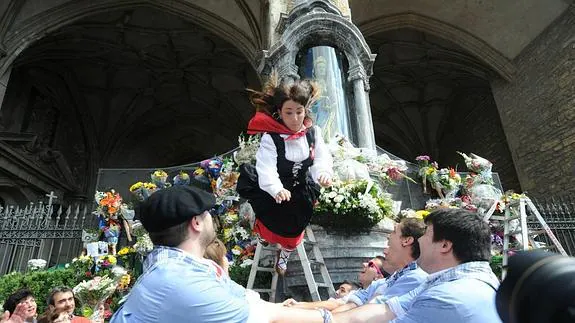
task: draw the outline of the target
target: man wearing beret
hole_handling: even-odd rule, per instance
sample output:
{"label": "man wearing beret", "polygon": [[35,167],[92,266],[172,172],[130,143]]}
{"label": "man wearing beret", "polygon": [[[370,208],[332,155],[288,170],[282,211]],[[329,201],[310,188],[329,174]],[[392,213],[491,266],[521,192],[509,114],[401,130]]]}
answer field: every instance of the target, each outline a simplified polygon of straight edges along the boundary
{"label": "man wearing beret", "polygon": [[264,301],[248,302],[245,289],[221,273],[221,269],[211,261],[203,258],[205,248],[215,239],[214,225],[209,210],[215,206],[215,199],[213,195],[196,188],[188,186],[174,186],[156,192],[140,205],[136,212],[155,246],[144,262],[144,271],[125,302],[112,318],[111,323],[194,322],[220,322],[224,323],[243,322],[328,322],[331,314],[324,310],[308,310],[288,308]]}

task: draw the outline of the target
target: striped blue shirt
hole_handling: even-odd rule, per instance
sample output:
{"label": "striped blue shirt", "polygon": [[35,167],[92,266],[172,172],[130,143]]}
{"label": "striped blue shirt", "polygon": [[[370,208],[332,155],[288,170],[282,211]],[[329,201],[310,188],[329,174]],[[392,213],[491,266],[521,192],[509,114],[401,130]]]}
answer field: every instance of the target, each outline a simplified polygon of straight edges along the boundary
{"label": "striped blue shirt", "polygon": [[417,265],[416,261],[413,261],[400,270],[397,271],[391,276],[386,279],[377,280],[371,283],[368,288],[359,290],[353,295],[349,297],[348,302],[352,302],[359,306],[363,305],[369,302],[377,296],[380,296],[380,300],[384,300],[407,293],[416,288],[425,281],[428,275]]}
{"label": "striped blue shirt", "polygon": [[386,300],[377,296],[373,301],[377,303],[386,303],[395,314],[397,318],[390,322],[397,323],[413,323],[417,322],[440,323],[486,323],[484,322],[495,323],[501,322],[495,306],[495,294],[499,284],[488,263],[480,261],[464,263],[454,267],[429,275],[426,281],[417,288],[404,295]]}

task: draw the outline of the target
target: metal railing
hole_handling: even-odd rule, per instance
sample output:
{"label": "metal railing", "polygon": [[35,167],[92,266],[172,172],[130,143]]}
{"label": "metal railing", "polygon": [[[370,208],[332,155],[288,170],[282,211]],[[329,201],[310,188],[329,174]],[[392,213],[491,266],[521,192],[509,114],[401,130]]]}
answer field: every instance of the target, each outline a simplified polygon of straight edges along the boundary
{"label": "metal railing", "polygon": [[[575,200],[571,197],[562,197],[560,198],[538,199],[532,199],[536,207],[543,217],[550,228],[558,239],[568,255],[575,256]],[[542,228],[538,221],[529,221],[528,224],[529,228],[533,230],[538,230]],[[547,235],[542,235],[537,239],[546,243],[551,246],[551,242]]]}
{"label": "metal railing", "polygon": [[67,262],[80,254],[83,248],[82,237],[84,229],[90,228],[96,228],[96,219],[91,213],[91,204],[75,205],[54,208],[53,205],[40,202],[36,204],[31,203],[25,207],[13,206],[0,207],[0,275],[16,271],[26,271],[28,259],[40,258],[46,260],[49,267]]}

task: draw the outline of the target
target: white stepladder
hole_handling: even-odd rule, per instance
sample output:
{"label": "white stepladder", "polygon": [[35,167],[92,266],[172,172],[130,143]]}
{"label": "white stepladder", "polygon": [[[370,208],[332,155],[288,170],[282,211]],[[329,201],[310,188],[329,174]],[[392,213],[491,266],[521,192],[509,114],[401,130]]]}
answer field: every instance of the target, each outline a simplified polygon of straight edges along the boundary
{"label": "white stepladder", "polygon": [[[308,226],[305,231],[306,233],[306,239],[298,245],[297,250],[298,256],[300,260],[310,294],[313,301],[320,301],[321,299],[318,288],[327,288],[328,294],[333,297],[335,293],[334,287],[312,229]],[[254,289],[254,291],[262,293],[268,293],[270,296],[269,301],[274,303],[276,294],[278,275],[273,267],[260,267],[260,260],[265,258],[264,252],[269,251],[273,256],[275,265],[275,254],[278,250],[277,247],[265,246],[258,242],[255,253],[250,273],[247,284],[247,289],[253,289],[256,276],[258,272],[272,272],[272,278],[271,287],[268,289]],[[316,282],[312,268],[312,266],[318,266],[322,277],[323,282]],[[304,244],[312,245],[311,251],[313,255],[313,259],[309,260]]]}
{"label": "white stepladder", "polygon": [[[516,200],[512,200],[509,205],[505,209],[505,214],[502,216],[493,216],[498,202],[495,202],[485,215],[483,220],[496,220],[503,221],[504,225],[503,253],[502,270],[502,278],[505,278],[506,274],[508,262],[509,252],[516,251],[538,249],[551,249],[555,248],[557,252],[563,255],[567,255],[559,240],[558,240],[533,203],[528,197],[523,196]],[[542,229],[537,231],[529,230],[527,223],[528,218],[534,218],[541,225]],[[541,234],[547,234],[552,244],[547,246],[541,247],[541,242],[535,241],[535,237]],[[519,247],[513,249],[509,248],[509,238],[514,235],[520,243]],[[519,206],[519,211],[517,215],[512,214],[511,208]],[[526,207],[530,209],[530,214],[527,213]],[[518,222],[515,220],[519,220],[517,225],[511,222]]]}

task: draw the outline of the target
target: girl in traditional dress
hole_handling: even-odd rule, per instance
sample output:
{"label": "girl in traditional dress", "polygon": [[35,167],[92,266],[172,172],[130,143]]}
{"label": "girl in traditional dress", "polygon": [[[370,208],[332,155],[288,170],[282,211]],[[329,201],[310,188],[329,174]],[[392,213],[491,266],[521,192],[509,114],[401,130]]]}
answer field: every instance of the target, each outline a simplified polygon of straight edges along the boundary
{"label": "girl in traditional dress", "polygon": [[318,96],[318,87],[308,80],[299,80],[287,85],[279,85],[275,74],[261,92],[251,91],[251,100],[257,111],[248,124],[248,134],[262,134],[260,145],[256,155],[255,171],[247,164],[242,165],[241,173],[237,188],[240,195],[250,201],[256,216],[254,230],[260,238],[270,243],[280,244],[275,267],[280,276],[286,272],[289,255],[303,239],[304,231],[310,220],[319,192],[317,185],[330,186],[333,175],[331,155],[323,140],[321,130],[313,125],[309,116],[310,106]]}

